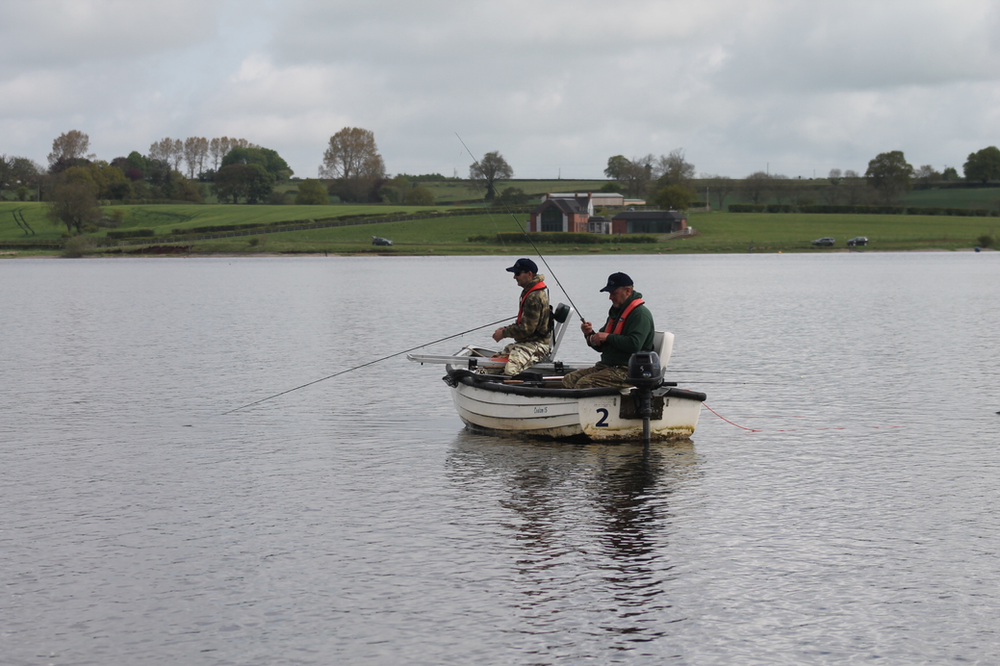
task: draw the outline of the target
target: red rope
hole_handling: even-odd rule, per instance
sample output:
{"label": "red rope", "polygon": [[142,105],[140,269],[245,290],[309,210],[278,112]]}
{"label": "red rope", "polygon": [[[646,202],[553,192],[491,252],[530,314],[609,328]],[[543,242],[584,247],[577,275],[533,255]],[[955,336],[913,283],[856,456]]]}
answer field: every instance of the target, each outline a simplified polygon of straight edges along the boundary
{"label": "red rope", "polygon": [[723,417],[705,403],[701,403],[710,411],[718,417],[724,421],[739,428],[753,432],[760,432],[762,431],[750,428],[736,424]]}

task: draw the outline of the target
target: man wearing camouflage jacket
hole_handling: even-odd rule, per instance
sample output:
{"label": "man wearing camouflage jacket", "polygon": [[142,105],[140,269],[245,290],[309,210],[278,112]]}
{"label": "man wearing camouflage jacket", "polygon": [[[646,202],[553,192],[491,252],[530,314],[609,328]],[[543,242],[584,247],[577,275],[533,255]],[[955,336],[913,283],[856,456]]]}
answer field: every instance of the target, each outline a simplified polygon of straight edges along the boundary
{"label": "man wearing camouflage jacket", "polygon": [[508,344],[499,355],[508,359],[502,374],[513,376],[519,374],[529,367],[541,361],[550,351],[551,331],[551,315],[547,289],[544,283],[544,276],[538,274],[537,265],[530,259],[520,258],[507,271],[513,273],[515,281],[522,289],[517,320],[514,324],[496,329],[492,338],[497,342],[505,338],[514,338],[514,343]]}

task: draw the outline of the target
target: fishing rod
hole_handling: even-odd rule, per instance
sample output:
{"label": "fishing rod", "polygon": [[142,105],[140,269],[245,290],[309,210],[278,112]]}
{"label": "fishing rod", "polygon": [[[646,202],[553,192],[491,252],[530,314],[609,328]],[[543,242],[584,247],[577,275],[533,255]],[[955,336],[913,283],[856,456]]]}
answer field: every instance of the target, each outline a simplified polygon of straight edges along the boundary
{"label": "fishing rod", "polygon": [[676,369],[670,369],[671,374],[678,373],[711,374],[739,375],[741,376],[754,375],[758,376],[762,375],[772,377],[777,377],[781,376],[776,373],[764,372],[753,372],[731,371],[698,370]]}
{"label": "fishing rod", "polygon": [[[581,322],[587,322],[580,311],[575,305],[571,297],[558,279],[558,277],[548,264],[546,260],[528,233],[521,224],[504,200],[500,197],[500,202],[517,225],[522,234],[526,237],[537,255],[545,266],[547,271],[554,279],[580,318]],[[482,169],[479,161],[461,138],[456,131],[456,136],[462,144],[465,149],[473,159],[474,163]],[[487,214],[493,219],[492,215],[487,207]]]}
{"label": "fishing rod", "polygon": [[244,409],[309,386],[380,362],[418,349],[450,339],[513,319],[515,317],[505,317],[505,318],[451,335],[434,341],[421,344],[374,360],[327,376],[264,398],[222,413],[221,415],[227,415]]}
{"label": "fishing rod", "polygon": [[725,381],[710,381],[697,380],[698,385],[764,385],[783,386],[787,386],[787,383],[783,382],[753,382]]}

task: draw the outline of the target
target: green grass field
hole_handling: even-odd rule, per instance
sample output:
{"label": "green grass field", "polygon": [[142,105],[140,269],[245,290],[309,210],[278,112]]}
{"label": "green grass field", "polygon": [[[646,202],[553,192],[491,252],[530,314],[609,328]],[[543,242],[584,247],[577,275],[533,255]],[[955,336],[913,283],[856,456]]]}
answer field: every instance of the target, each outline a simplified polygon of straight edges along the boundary
{"label": "green grass field", "polygon": [[[179,204],[107,207],[106,212],[120,207],[127,212],[122,228],[154,228],[159,243],[180,242],[191,245],[191,253],[299,253],[424,255],[429,254],[522,254],[534,252],[529,243],[514,245],[467,241],[470,237],[520,231],[528,215],[497,212],[284,232],[255,230],[245,237],[181,241],[171,235],[172,229],[332,218],[340,216],[403,213],[444,210],[449,207],[363,206],[253,206]],[[871,244],[862,251],[891,251],[932,249],[955,250],[979,246],[981,236],[989,235],[1000,242],[1000,218],[892,215],[846,215],[690,212],[687,219],[699,235],[652,244],[630,243],[627,235],[610,244],[576,246],[546,243],[542,251],[547,254],[621,253],[845,252],[847,238],[867,235]],[[66,229],[46,219],[43,204],[2,202],[0,206],[0,243],[8,243],[3,256],[53,254],[59,250],[19,249],[9,244],[37,241],[60,242]],[[37,234],[28,237],[16,223],[12,212],[18,209]],[[834,248],[812,248],[812,239],[830,235],[838,240]],[[371,244],[372,235],[393,239],[393,247],[378,247]],[[122,244],[120,251],[132,251],[136,246]],[[104,229],[93,235],[99,239],[107,235]],[[97,253],[110,251],[102,247]]]}
{"label": "green grass field", "polygon": [[[953,217],[947,216],[781,214],[753,213],[721,213],[693,213],[689,215],[689,224],[700,232],[699,236],[678,241],[694,252],[747,252],[752,245],[754,251],[777,252],[809,251],[816,252],[847,250],[846,241],[854,236],[867,236],[870,244],[864,251],[884,251],[930,249],[959,249],[976,246],[979,235],[988,234],[1000,240],[1000,218]],[[810,241],[823,236],[835,237],[837,244],[831,248],[813,248]]]}
{"label": "green grass field", "polygon": [[907,194],[904,200],[904,205],[911,206],[931,206],[961,208],[977,208],[996,209],[1000,208],[1000,188],[950,188],[940,189],[913,190]]}
{"label": "green grass field", "polygon": [[[545,243],[541,250],[546,254],[624,253],[728,253],[759,252],[816,252],[847,251],[846,239],[861,235],[867,236],[871,244],[863,251],[891,251],[933,249],[952,250],[970,248],[978,244],[978,236],[988,234],[1000,239],[1000,218],[910,216],[692,213],[688,221],[698,232],[697,236],[652,244],[628,243],[629,236],[622,236],[618,243],[580,246]],[[271,234],[263,242],[252,248],[240,240],[246,251],[405,254],[531,254],[533,250],[528,242],[515,246],[466,241],[469,237],[519,231],[516,221],[506,214],[495,214],[408,221]],[[198,243],[199,251],[221,252],[238,251],[230,239]],[[838,242],[833,248],[814,248],[810,241],[823,236],[833,236]],[[372,235],[393,239],[393,248],[372,247]]]}
{"label": "green grass field", "polygon": [[[249,224],[263,224],[356,215],[391,215],[397,213],[407,214],[449,209],[445,207],[339,205],[319,206],[258,206],[211,204],[173,204],[163,205],[107,206],[103,211],[107,216],[117,209],[124,210],[126,217],[118,229],[141,228],[153,228],[158,236],[167,235],[175,228],[188,229],[206,226]],[[57,226],[46,218],[44,204],[34,203],[0,202],[0,241],[24,240],[28,238],[18,226],[12,212],[19,209],[28,225],[36,232],[35,239],[59,239],[67,230],[64,225]],[[93,234],[99,238],[107,235],[106,229]]]}

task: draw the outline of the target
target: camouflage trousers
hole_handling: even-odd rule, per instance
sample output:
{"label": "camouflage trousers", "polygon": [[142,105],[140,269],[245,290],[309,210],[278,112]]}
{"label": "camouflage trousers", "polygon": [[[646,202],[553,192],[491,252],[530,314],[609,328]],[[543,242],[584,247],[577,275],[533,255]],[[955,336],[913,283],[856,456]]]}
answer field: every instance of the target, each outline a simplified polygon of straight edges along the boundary
{"label": "camouflage trousers", "polygon": [[628,368],[621,366],[611,366],[600,363],[591,368],[586,368],[574,371],[564,376],[563,381],[563,388],[569,388],[622,387],[632,386],[627,382]]}
{"label": "camouflage trousers", "polygon": [[503,357],[507,357],[508,361],[502,372],[494,370],[491,374],[503,374],[513,376],[519,374],[531,366],[541,361],[550,351],[550,343],[537,341],[533,342],[512,343],[507,345],[498,355]]}

